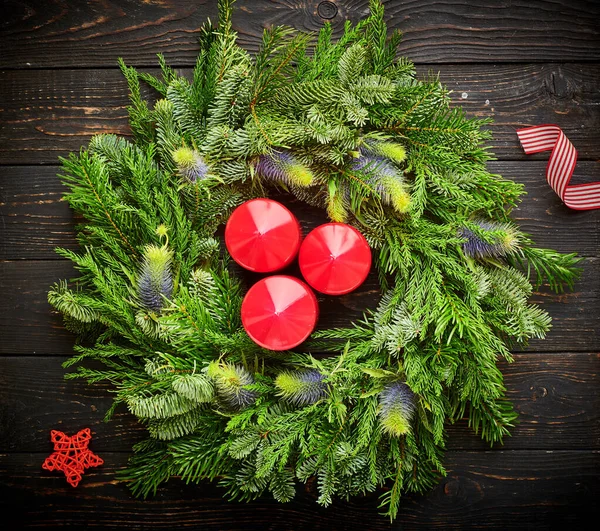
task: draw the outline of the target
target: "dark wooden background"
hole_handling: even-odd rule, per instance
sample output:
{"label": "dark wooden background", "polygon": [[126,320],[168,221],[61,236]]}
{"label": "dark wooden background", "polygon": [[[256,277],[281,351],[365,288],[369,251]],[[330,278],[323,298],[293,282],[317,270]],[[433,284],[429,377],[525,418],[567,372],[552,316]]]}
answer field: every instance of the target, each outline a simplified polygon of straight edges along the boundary
{"label": "dark wooden background", "polygon": [[[131,445],[143,435],[127,413],[121,411],[109,425],[101,420],[111,401],[109,388],[64,381],[61,363],[71,354],[73,341],[46,303],[46,291],[55,280],[72,275],[71,265],[52,253],[55,246],[75,248],[72,214],[60,199],[62,188],[57,177],[57,157],[79,149],[96,132],[127,134],[126,86],[115,64],[119,55],[129,64],[155,70],[155,52],[162,52],[172,65],[189,72],[197,51],[195,31],[207,15],[216,19],[216,0],[11,0],[1,2],[0,35],[0,498],[5,528],[48,527],[252,529],[385,529],[390,524],[377,514],[376,496],[338,503],[326,510],[314,504],[315,493],[300,486],[295,502],[280,506],[268,498],[249,505],[223,502],[220,489],[211,485],[187,486],[174,479],[146,503],[132,498],[113,473],[125,465]],[[583,255],[584,274],[573,292],[557,296],[542,290],[535,297],[556,319],[546,342],[536,341],[504,369],[509,394],[520,414],[520,423],[503,447],[489,449],[462,424],[451,427],[446,464],[450,474],[429,494],[407,496],[394,528],[574,528],[598,509],[600,459],[599,387],[600,315],[600,212],[569,212],[544,182],[546,153],[526,158],[517,144],[515,128],[543,123],[559,123],[579,151],[576,181],[600,180],[600,4],[593,0],[389,0],[385,2],[389,24],[405,32],[403,52],[416,62],[420,72],[436,71],[453,92],[453,100],[473,116],[495,118],[493,146],[499,160],[489,164],[494,171],[525,184],[528,192],[515,217],[540,245]],[[303,30],[318,30],[327,18],[339,34],[345,19],[357,20],[366,14],[368,0],[239,0],[233,24],[244,47],[255,51],[265,25],[285,23]],[[55,427],[71,433],[88,425],[95,432],[91,447],[107,462],[102,468],[89,471],[76,491],[60,475],[41,471],[41,462],[52,451],[48,432]],[[356,294],[327,302],[323,317],[325,324],[342,324],[376,301],[376,285],[369,283]]]}

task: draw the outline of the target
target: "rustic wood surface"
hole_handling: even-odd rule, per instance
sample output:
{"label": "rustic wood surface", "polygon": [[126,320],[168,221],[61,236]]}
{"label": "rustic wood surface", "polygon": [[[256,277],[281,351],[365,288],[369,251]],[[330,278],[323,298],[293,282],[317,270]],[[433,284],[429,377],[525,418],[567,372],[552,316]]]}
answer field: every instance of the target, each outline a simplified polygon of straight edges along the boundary
{"label": "rustic wood surface", "polygon": [[[514,129],[531,124],[557,122],[577,146],[580,160],[600,160],[600,118],[597,111],[600,101],[600,59],[598,64],[488,64],[468,65],[418,64],[420,74],[439,73],[442,81],[453,91],[452,100],[474,116],[494,119],[492,148],[498,157],[504,160],[545,160],[547,155],[526,156],[515,140]],[[109,132],[128,134],[126,107],[128,103],[126,84],[120,72],[114,69],[116,54],[107,65],[110,69],[72,70],[8,70],[1,73],[3,122],[5,126],[0,131],[0,160],[5,164],[57,164],[57,158],[77,149],[94,134]],[[188,67],[180,71],[187,76],[192,72]],[[144,68],[152,74],[158,71],[154,68]]]}
{"label": "rustic wood surface", "polygon": [[313,489],[298,487],[295,502],[282,505],[266,498],[251,504],[229,503],[222,499],[224,489],[207,484],[191,487],[173,480],[154,497],[143,502],[133,501],[123,494],[123,486],[115,480],[115,473],[126,466],[127,454],[104,452],[105,465],[89,473],[74,495],[73,488],[49,473],[40,474],[39,465],[46,453],[17,453],[0,455],[0,473],[3,477],[0,493],[14,502],[27,509],[21,515],[21,526],[85,529],[147,529],[282,530],[338,530],[375,531],[391,529],[534,529],[579,529],[582,521],[593,521],[598,512],[593,503],[598,491],[599,451],[553,451],[531,450],[515,451],[495,450],[479,452],[449,451],[446,460],[448,474],[435,490],[424,495],[406,495],[400,519],[393,525],[378,514],[376,494],[339,502],[326,509],[317,506]]}
{"label": "rustic wood surface", "polygon": [[[296,501],[282,506],[266,499],[249,505],[223,502],[220,489],[213,485],[187,486],[174,479],[148,502],[133,499],[114,473],[125,466],[129,449],[144,434],[124,410],[108,424],[101,421],[111,399],[110,388],[63,380],[62,362],[72,353],[73,339],[46,303],[46,291],[54,281],[74,275],[71,265],[54,254],[54,247],[76,248],[73,214],[61,199],[58,158],[83,146],[95,132],[127,133],[125,83],[115,66],[117,57],[153,72],[158,51],[187,76],[196,58],[196,29],[207,16],[216,19],[216,0],[10,0],[3,3],[0,34],[0,505],[14,520],[11,529],[30,527],[61,528],[143,529],[183,527],[203,529],[527,529],[576,529],[598,514],[597,502],[600,486],[600,211],[574,213],[565,208],[543,180],[547,154],[524,157],[514,133],[517,127],[542,123],[558,123],[580,151],[576,182],[600,180],[600,5],[595,0],[385,0],[389,24],[405,32],[403,50],[422,73],[435,72],[453,90],[452,99],[472,116],[494,118],[492,146],[499,160],[490,163],[491,170],[524,184],[528,193],[514,217],[540,245],[583,255],[583,273],[573,292],[555,295],[542,288],[534,297],[556,318],[546,341],[534,341],[526,350],[516,353],[514,364],[503,364],[508,392],[520,415],[520,422],[502,448],[489,449],[461,422],[449,428],[447,475],[430,494],[406,496],[399,518],[392,526],[377,514],[376,495],[339,503],[326,510],[316,506],[313,486],[299,486]],[[364,15],[368,0],[238,0],[234,24],[243,46],[255,51],[264,26],[281,23],[312,32],[329,19],[338,35],[346,19],[357,20]],[[93,450],[106,459],[103,468],[90,470],[75,491],[58,475],[42,471],[41,464],[50,451],[49,431],[55,427],[71,433],[88,425],[94,430]],[[322,300],[322,326],[343,325],[377,303],[376,279],[372,276],[357,293],[334,300]],[[323,214],[312,209],[292,204],[307,229],[323,221]]]}
{"label": "rustic wood surface", "polygon": [[[192,66],[196,59],[196,36],[194,32],[207,16],[216,20],[216,0],[105,0],[93,2],[56,0],[12,0],[3,21],[3,53],[0,59],[0,68],[101,67],[112,66],[117,55],[134,65],[155,65],[155,53],[160,52],[173,64]],[[405,52],[420,63],[448,63],[499,62],[534,63],[600,60],[600,39],[597,26],[600,15],[600,5],[594,0],[412,0],[408,1],[386,0],[387,16],[391,26],[400,27],[405,34]],[[338,36],[346,19],[356,22],[367,14],[368,0],[237,0],[238,14],[234,26],[240,36],[239,43],[249,50],[256,51],[264,27],[273,24],[286,24],[304,31],[318,31],[325,19],[330,20]]]}

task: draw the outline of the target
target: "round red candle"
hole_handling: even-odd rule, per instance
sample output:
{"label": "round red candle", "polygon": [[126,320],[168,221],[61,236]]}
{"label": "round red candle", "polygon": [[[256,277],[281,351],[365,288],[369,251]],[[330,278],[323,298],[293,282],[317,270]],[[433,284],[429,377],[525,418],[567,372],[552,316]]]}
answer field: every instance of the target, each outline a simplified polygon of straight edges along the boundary
{"label": "round red candle", "polygon": [[266,349],[278,351],[292,349],[307,339],[315,327],[318,316],[318,304],[315,295],[305,283],[293,277],[282,275],[275,275],[263,279],[254,284],[247,293],[242,303],[241,310],[242,322],[245,330],[253,341]]}
{"label": "round red candle", "polygon": [[371,252],[367,241],[359,231],[348,225],[341,223],[328,223],[318,227],[308,234],[300,248],[299,263],[301,271],[308,284],[318,291],[330,295],[340,295],[348,293],[354,290],[364,282],[370,270],[371,264]]}
{"label": "round red candle", "polygon": [[237,263],[248,270],[260,273],[274,272],[288,266],[296,256],[300,245],[301,233],[299,224],[295,217],[288,209],[278,202],[263,197],[245,202],[234,211],[228,220],[225,231],[225,243],[230,254]]}

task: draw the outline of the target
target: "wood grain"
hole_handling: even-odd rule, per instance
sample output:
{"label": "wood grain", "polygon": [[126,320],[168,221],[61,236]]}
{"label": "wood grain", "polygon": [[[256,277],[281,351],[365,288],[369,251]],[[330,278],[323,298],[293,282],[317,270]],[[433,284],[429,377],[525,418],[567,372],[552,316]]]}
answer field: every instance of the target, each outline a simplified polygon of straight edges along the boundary
{"label": "wood grain", "polygon": [[[451,96],[454,106],[462,106],[470,117],[493,118],[491,148],[500,160],[546,160],[548,155],[543,153],[531,157],[524,155],[514,131],[521,127],[543,123],[558,123],[579,151],[579,160],[600,160],[600,65],[574,64],[570,65],[548,64],[544,65],[425,65],[419,68],[420,75],[425,76],[429,70],[439,75],[441,79],[453,92]],[[58,157],[80,149],[94,133],[128,134],[127,113],[127,86],[122,76],[117,69],[93,70],[64,70],[8,71],[0,72],[0,107],[3,116],[0,126],[0,164],[56,164]],[[591,176],[600,180],[600,168],[596,167]],[[182,74],[190,77],[191,69],[183,69]],[[145,69],[155,74],[156,69]],[[150,89],[145,89],[145,94],[150,94]]]}
{"label": "wood grain", "polygon": [[[470,65],[446,67],[427,66],[419,67],[417,71],[423,75],[428,71],[439,72],[441,81],[452,91],[451,97],[454,105],[462,107],[469,117],[491,118],[495,121],[490,127],[493,134],[492,149],[499,159],[524,160],[547,160],[549,153],[542,153],[531,156],[524,155],[516,139],[516,130],[523,127],[545,123],[557,123],[578,149],[579,160],[600,160],[600,149],[587,144],[591,141],[595,143],[596,132],[600,130],[600,68],[596,71],[596,65],[580,64],[529,64],[525,65]],[[600,180],[600,167],[594,171],[595,180]]]}
{"label": "wood grain", "polygon": [[[119,451],[131,452],[131,446],[146,436],[144,428],[121,406],[110,422],[103,422],[104,415],[112,403],[111,385],[105,384],[90,385],[80,380],[64,380],[64,375],[74,369],[63,369],[61,365],[65,357],[0,357],[0,453],[17,452],[43,452],[47,447],[50,430],[55,428],[70,433],[89,425],[94,434],[94,447],[98,452]],[[600,449],[600,355],[584,353],[535,354],[516,354],[513,364],[501,363],[509,395],[519,415],[519,422],[502,446],[498,445],[495,450],[534,449]],[[448,450],[488,450],[489,446],[469,429],[465,420],[449,427]]]}
{"label": "wood grain", "polygon": [[392,527],[388,520],[378,514],[377,494],[345,501],[337,500],[328,509],[315,504],[314,485],[299,485],[294,503],[278,504],[266,496],[248,505],[222,500],[223,490],[211,484],[187,485],[173,478],[156,496],[143,501],[132,498],[124,485],[116,480],[115,473],[126,466],[127,454],[98,451],[106,462],[101,468],[88,470],[75,493],[60,474],[41,471],[41,464],[52,448],[49,443],[46,453],[0,454],[0,506],[18,519],[22,527],[61,528],[86,522],[86,527],[107,529],[140,528],[164,529],[185,528],[208,530],[310,530],[459,529],[577,529],[598,514],[596,496],[600,483],[599,453],[590,451],[521,451],[449,452],[447,458],[447,474],[431,492],[424,495],[405,495],[397,522]]}
{"label": "wood grain", "polygon": [[32,166],[22,167],[0,167],[0,259],[45,259],[58,258],[54,250],[57,246],[76,250],[78,246],[75,236],[75,226],[74,215],[68,204],[60,199],[67,189],[61,183],[57,174],[61,171],[59,166],[44,167]]}
{"label": "wood grain", "polygon": [[[139,2],[132,0],[104,0],[84,3],[73,0],[13,0],[7,3],[0,31],[3,53],[0,59],[0,68],[40,68],[113,66],[112,57],[121,56],[134,65],[152,65],[157,52],[163,53],[171,63],[181,66],[194,64],[197,51],[197,29],[207,16],[216,21],[216,0],[162,0]],[[600,61],[600,39],[597,22],[600,12],[599,4],[591,0],[482,1],[434,0],[405,1],[385,0],[387,24],[404,32],[402,52],[421,63],[513,62]],[[329,19],[338,37],[346,19],[356,22],[367,14],[368,0],[338,0],[323,7],[321,0],[238,0],[232,23],[239,36],[239,44],[255,53],[264,28],[271,25],[286,24],[303,31],[316,32]]]}
{"label": "wood grain", "polygon": [[[33,259],[59,259],[53,249],[60,247],[76,250],[78,246],[75,236],[75,222],[73,214],[67,203],[60,199],[65,190],[56,174],[60,172],[60,167],[10,166],[0,168],[0,260]],[[519,162],[503,161],[488,163],[490,171],[525,185],[527,194],[513,216],[523,231],[531,235],[538,246],[551,247],[562,252],[577,252],[582,256],[600,256],[600,210],[580,212],[569,210],[547,184],[545,177],[546,161]],[[322,212],[297,202],[290,202],[285,199],[305,226],[310,227],[325,220]],[[580,162],[577,167],[577,174],[573,181],[591,181],[596,173],[600,176],[600,162]]]}
{"label": "wood grain", "polygon": [[530,302],[538,304],[553,317],[552,328],[544,340],[538,339],[531,340],[527,349],[534,351],[552,351],[562,344],[562,350],[600,351],[600,259],[596,258],[583,260],[581,265],[583,270],[580,280],[576,283],[574,291],[561,294],[556,294],[543,287],[531,297]]}
{"label": "wood grain", "polygon": [[0,354],[71,354],[74,341],[73,337],[63,326],[61,316],[52,312],[47,300],[47,291],[58,279],[76,276],[70,261],[60,261],[0,262],[0,325]]}
{"label": "wood grain", "polygon": [[[600,445],[600,413],[595,412],[600,404],[600,355],[583,353],[533,354],[515,354],[515,360],[513,364],[500,363],[505,379],[507,394],[519,416],[516,427],[511,431],[512,436],[505,439],[504,444],[495,449],[597,449]],[[468,449],[486,449],[490,447],[468,429],[466,420],[448,428],[448,446],[449,450]]]}
{"label": "wood grain", "polygon": [[[197,55],[197,29],[207,16],[216,19],[216,0],[10,0],[3,2],[0,28],[0,503],[8,528],[193,529],[262,530],[297,529],[584,529],[599,516],[597,494],[600,489],[599,355],[600,349],[600,212],[568,212],[544,181],[546,153],[525,157],[516,140],[516,128],[542,123],[558,123],[579,150],[576,182],[600,181],[600,3],[591,0],[384,0],[388,24],[405,32],[401,53],[416,62],[419,74],[439,73],[455,105],[461,105],[469,116],[494,119],[492,147],[501,161],[489,163],[491,170],[523,183],[529,193],[513,217],[540,245],[585,256],[583,277],[571,294],[553,295],[543,290],[534,296],[556,319],[547,341],[536,341],[510,365],[502,363],[508,392],[521,419],[503,448],[490,450],[462,422],[449,427],[448,475],[430,494],[406,496],[398,519],[393,525],[378,515],[376,494],[323,508],[316,505],[314,487],[299,487],[295,502],[282,505],[265,498],[249,505],[224,502],[222,489],[205,483],[187,487],[175,479],[148,502],[132,499],[125,486],[116,481],[115,472],[125,466],[130,446],[144,435],[127,411],[120,411],[110,424],[101,420],[111,400],[110,387],[63,380],[62,362],[72,353],[73,339],[45,300],[50,284],[74,274],[71,264],[52,253],[55,245],[76,249],[73,214],[60,198],[63,189],[56,177],[58,158],[85,145],[93,134],[107,132],[128,135],[126,85],[116,66],[117,57],[155,73],[157,51],[188,77]],[[345,19],[356,21],[365,15],[369,0],[238,0],[233,22],[242,46],[255,53],[264,27],[285,23],[304,31],[317,31],[328,18],[339,37]],[[105,467],[89,471],[76,491],[60,475],[41,471],[41,462],[50,453],[49,430],[57,427],[70,433],[89,425],[95,433],[92,448],[106,460]],[[358,293],[335,299],[321,297],[321,326],[343,326],[377,303],[379,291],[373,275]],[[324,220],[323,214],[292,205],[308,229]]]}

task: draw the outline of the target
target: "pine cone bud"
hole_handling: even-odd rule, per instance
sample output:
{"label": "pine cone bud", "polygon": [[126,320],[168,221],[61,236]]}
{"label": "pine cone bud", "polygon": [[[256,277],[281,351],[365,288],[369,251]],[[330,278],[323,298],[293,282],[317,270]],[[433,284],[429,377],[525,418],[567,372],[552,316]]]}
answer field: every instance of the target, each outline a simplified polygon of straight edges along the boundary
{"label": "pine cone bud", "polygon": [[459,236],[466,239],[462,246],[463,250],[466,255],[472,258],[480,258],[505,256],[515,251],[518,247],[518,238],[513,228],[508,225],[504,224],[485,221],[476,221],[475,223],[485,231],[492,232],[503,232],[502,236],[494,236],[491,241],[487,241],[477,234],[468,228],[464,227],[459,230]]}
{"label": "pine cone bud", "polygon": [[393,436],[398,436],[406,434],[410,431],[410,424],[414,413],[415,407],[414,393],[406,383],[400,382],[394,382],[387,385],[383,391],[379,394],[380,409],[379,414],[382,427],[385,432]]}
{"label": "pine cone bud", "polygon": [[406,158],[406,151],[403,145],[395,142],[385,141],[367,140],[363,149],[368,153],[374,155],[387,158],[397,164],[402,163]]}
{"label": "pine cone bud", "polygon": [[367,155],[361,150],[361,156],[352,161],[352,169],[364,175],[365,181],[379,196],[383,203],[393,206],[396,211],[400,213],[405,213],[409,211],[411,200],[410,195],[406,189],[401,173],[388,159],[378,156]]}
{"label": "pine cone bud", "polygon": [[138,278],[138,297],[142,306],[151,311],[159,312],[164,306],[165,298],[170,299],[173,289],[173,280],[171,270],[172,256],[172,252],[165,247],[160,247],[153,245],[147,245],[144,251],[143,259]]}
{"label": "pine cone bud", "polygon": [[209,167],[206,163],[203,158],[198,152],[187,147],[181,147],[173,152],[173,159],[178,169],[179,173],[192,183],[206,178],[209,172]]}
{"label": "pine cone bud", "polygon": [[327,388],[324,379],[326,377],[316,370],[305,370],[303,371],[286,371],[279,374],[275,381],[275,386],[279,389],[278,395],[282,397],[287,401],[299,406],[303,406],[313,404],[327,395]]}
{"label": "pine cone bud", "polygon": [[208,372],[209,377],[213,379],[219,402],[228,410],[236,411],[240,411],[253,404],[256,400],[258,396],[257,392],[244,388],[255,383],[254,377],[242,366],[223,362],[214,362],[209,365]]}
{"label": "pine cone bud", "polygon": [[312,184],[314,176],[309,168],[301,163],[288,151],[282,151],[260,156],[255,168],[257,175],[270,181],[281,182],[289,186],[293,185],[305,187]]}

